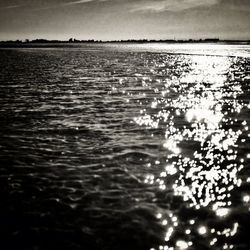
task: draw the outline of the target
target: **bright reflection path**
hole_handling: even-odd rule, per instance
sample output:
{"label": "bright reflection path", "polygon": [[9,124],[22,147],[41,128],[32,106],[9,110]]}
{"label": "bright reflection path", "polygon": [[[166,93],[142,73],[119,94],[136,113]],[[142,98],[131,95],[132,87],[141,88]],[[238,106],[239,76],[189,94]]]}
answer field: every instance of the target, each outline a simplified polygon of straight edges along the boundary
{"label": "bright reflection path", "polygon": [[[202,55],[210,55],[233,56],[237,56],[250,57],[249,45],[245,44],[234,44],[230,45],[214,44],[209,44],[199,43],[201,44],[193,43],[180,43],[182,44],[176,43],[168,43],[170,44],[162,43],[148,43],[144,44],[125,44],[123,45],[124,49],[136,49],[136,51],[149,51],[169,53],[187,54]],[[118,46],[114,44],[113,46]]]}
{"label": "bright reflection path", "polygon": [[[164,164],[150,164],[151,169],[162,167],[160,174],[156,175],[152,172],[145,177],[145,183],[158,186],[163,192],[171,185],[174,195],[182,198],[188,208],[196,210],[209,209],[218,219],[222,219],[230,215],[232,202],[231,195],[234,189],[241,186],[242,181],[239,177],[239,173],[244,167],[244,159],[239,159],[238,150],[240,138],[243,132],[248,130],[247,121],[235,118],[243,108],[249,108],[249,104],[238,100],[237,97],[243,93],[241,84],[234,80],[237,76],[237,66],[232,66],[235,58],[212,56],[194,56],[182,59],[188,62],[186,66],[182,65],[183,72],[179,73],[179,77],[172,77],[157,83],[155,88],[151,85],[156,94],[152,102],[148,104],[148,109],[142,109],[139,116],[134,118],[135,123],[148,129],[154,129],[163,128],[165,132],[164,139],[162,146],[166,151],[166,158]],[[202,237],[207,239],[207,246],[214,246],[218,244],[217,238],[222,235],[232,237],[237,233],[238,223],[234,222],[226,230],[218,231],[206,225],[201,225],[194,219],[190,220],[189,225],[185,226],[178,220],[178,215],[158,213],[156,216],[166,228],[165,245],[160,246],[159,249],[188,249],[192,244],[192,234],[196,232]],[[183,237],[174,242],[175,231],[183,231]],[[225,243],[224,245],[218,245],[218,249],[232,249],[234,245]],[[249,203],[250,199],[248,194],[241,198],[245,204]],[[181,62],[172,62],[178,72],[178,66]]]}

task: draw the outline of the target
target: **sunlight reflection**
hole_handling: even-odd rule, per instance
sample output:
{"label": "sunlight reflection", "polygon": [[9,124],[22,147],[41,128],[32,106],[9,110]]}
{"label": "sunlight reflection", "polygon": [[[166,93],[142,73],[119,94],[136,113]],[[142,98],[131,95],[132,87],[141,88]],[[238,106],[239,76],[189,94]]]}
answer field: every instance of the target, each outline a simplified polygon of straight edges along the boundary
{"label": "sunlight reflection", "polygon": [[[159,93],[151,103],[149,109],[144,109],[140,116],[133,119],[139,126],[145,126],[149,129],[161,128],[165,130],[165,138],[162,146],[166,151],[166,164],[158,163],[161,170],[159,176],[152,173],[146,176],[145,183],[159,186],[159,190],[165,190],[171,183],[174,195],[181,196],[189,208],[199,210],[206,207],[217,217],[222,219],[230,214],[232,205],[231,194],[235,187],[241,186],[242,182],[238,174],[244,166],[244,159],[238,159],[238,143],[243,130],[248,131],[247,121],[230,118],[239,112],[249,104],[238,101],[237,96],[243,93],[241,85],[236,82],[230,85],[230,79],[234,76],[234,72],[231,68],[233,59],[228,57],[198,56],[192,56],[189,60],[189,70],[182,73],[179,78],[174,77],[162,82],[164,87],[160,91],[157,87],[154,92]],[[166,227],[165,241],[169,242],[179,224],[177,217],[172,215],[165,219],[159,212],[156,217],[161,220],[162,225]],[[238,223],[235,223],[232,229],[226,229],[221,232],[217,230],[217,235],[233,236],[237,233]],[[176,249],[186,249],[193,243],[180,239],[175,242]],[[209,230],[208,226],[200,225],[196,230],[203,237],[207,236]],[[217,237],[208,240],[208,245],[212,246],[217,244]],[[193,232],[190,228],[185,228],[183,232],[187,237]],[[244,203],[249,203],[250,195],[246,195],[242,198]],[[193,226],[197,222],[193,219],[189,221],[189,226]],[[223,245],[224,249],[230,249],[233,245]],[[170,249],[170,245],[166,244],[162,249]],[[188,142],[195,146],[187,149]],[[158,165],[150,163],[150,167]],[[216,233],[214,229],[210,232]]]}
{"label": "sunlight reflection", "polygon": [[203,235],[207,233],[207,230],[205,226],[202,226],[198,228],[198,233],[201,235]]}
{"label": "sunlight reflection", "polygon": [[188,244],[188,243],[182,240],[180,240],[176,242],[176,246],[180,249],[187,249],[189,245]]}
{"label": "sunlight reflection", "polygon": [[216,210],[216,215],[220,217],[224,217],[228,215],[230,210],[227,208],[220,208]]}

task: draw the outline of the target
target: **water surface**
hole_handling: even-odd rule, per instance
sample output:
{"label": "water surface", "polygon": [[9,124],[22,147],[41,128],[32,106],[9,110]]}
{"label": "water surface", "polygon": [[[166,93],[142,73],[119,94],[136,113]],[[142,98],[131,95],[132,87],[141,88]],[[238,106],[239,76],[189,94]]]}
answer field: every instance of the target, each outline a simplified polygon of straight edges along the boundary
{"label": "water surface", "polygon": [[1,234],[0,243],[3,249],[103,249],[108,250],[191,249],[195,250],[218,249],[248,249],[250,245],[249,238],[250,186],[249,168],[250,76],[250,47],[246,45],[165,45],[161,44],[123,45],[94,44],[67,48],[25,48],[0,50],[0,230]]}

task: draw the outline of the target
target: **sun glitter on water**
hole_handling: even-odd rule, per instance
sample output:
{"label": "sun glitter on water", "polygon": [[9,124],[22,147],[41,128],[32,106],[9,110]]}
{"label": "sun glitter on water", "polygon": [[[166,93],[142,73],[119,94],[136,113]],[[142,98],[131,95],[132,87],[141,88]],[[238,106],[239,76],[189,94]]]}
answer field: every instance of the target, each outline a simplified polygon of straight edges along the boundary
{"label": "sun glitter on water", "polygon": [[[165,127],[165,141],[162,146],[166,149],[166,160],[159,177],[151,173],[146,176],[145,183],[158,186],[163,192],[171,182],[174,196],[181,196],[189,208],[198,210],[209,209],[219,218],[224,218],[230,214],[232,202],[230,198],[233,190],[241,185],[242,181],[238,174],[244,167],[244,159],[238,159],[238,144],[243,131],[248,129],[247,122],[233,119],[232,116],[240,113],[243,108],[250,108],[236,97],[243,93],[239,83],[230,84],[230,80],[234,77],[235,70],[232,66],[232,59],[227,57],[207,56],[193,56],[189,61],[189,71],[182,73],[180,77],[161,81],[163,88],[161,92],[155,89],[155,93],[160,93],[153,100],[148,109],[141,110],[141,115],[133,119],[136,123],[149,129]],[[171,214],[169,222],[163,215],[158,213],[156,216],[166,228],[165,245],[160,246],[159,249],[188,249],[192,244],[191,236],[196,230],[203,238],[207,236],[208,246],[216,246],[218,237],[222,235],[229,237],[237,233],[238,226],[237,221],[229,228],[221,232],[204,225],[198,226],[196,219],[191,220],[187,229],[183,223],[179,228],[178,217]],[[186,236],[173,242],[175,230],[184,230]],[[196,147],[187,150],[183,145],[191,141],[195,143]],[[234,245],[225,243],[221,248],[225,249],[232,249]],[[178,117],[185,119],[187,123],[179,124]],[[245,203],[249,202],[249,196],[247,195],[242,198]],[[168,96],[176,94],[176,98],[168,98]]]}

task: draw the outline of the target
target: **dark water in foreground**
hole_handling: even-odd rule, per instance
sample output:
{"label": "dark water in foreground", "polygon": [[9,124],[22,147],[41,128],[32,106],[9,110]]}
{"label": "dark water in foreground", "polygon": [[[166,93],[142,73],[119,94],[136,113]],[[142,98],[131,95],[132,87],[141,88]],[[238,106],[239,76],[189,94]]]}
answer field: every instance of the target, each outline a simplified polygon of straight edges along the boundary
{"label": "dark water in foreground", "polygon": [[191,249],[195,250],[218,249],[249,249],[250,189],[250,135],[249,131],[250,115],[250,48],[220,46],[219,50],[211,45],[207,50],[203,47],[199,50],[183,48],[167,48],[142,45],[120,47],[108,45],[85,45],[78,48],[60,48],[4,49],[0,51],[0,249],[27,249],[144,250],[155,249],[166,250]]}

